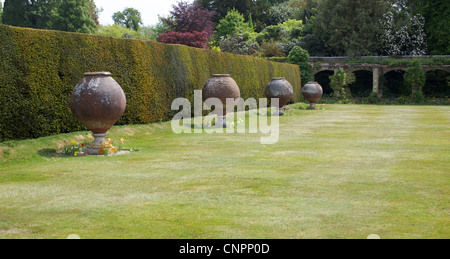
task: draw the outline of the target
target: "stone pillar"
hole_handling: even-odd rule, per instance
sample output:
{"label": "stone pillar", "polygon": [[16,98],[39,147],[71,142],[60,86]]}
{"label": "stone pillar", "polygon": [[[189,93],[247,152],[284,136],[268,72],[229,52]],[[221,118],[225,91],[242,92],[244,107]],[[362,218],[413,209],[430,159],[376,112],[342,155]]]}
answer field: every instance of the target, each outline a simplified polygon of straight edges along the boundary
{"label": "stone pillar", "polygon": [[373,92],[376,93],[377,93],[377,97],[380,98],[382,97],[382,92],[379,86],[379,80],[380,72],[380,68],[376,67],[374,67],[372,71],[373,71]]}

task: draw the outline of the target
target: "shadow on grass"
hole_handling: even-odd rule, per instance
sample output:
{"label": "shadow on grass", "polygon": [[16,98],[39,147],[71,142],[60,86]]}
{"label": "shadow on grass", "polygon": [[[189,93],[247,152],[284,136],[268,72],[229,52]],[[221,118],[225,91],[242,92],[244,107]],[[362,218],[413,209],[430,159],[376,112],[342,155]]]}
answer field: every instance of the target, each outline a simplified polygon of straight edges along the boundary
{"label": "shadow on grass", "polygon": [[37,154],[40,156],[50,158],[56,157],[60,157],[62,155],[56,152],[58,151],[56,149],[46,148],[47,149],[42,149],[37,151]]}
{"label": "shadow on grass", "polygon": [[57,151],[56,149],[46,148],[47,149],[42,149],[37,151],[37,154],[42,157],[51,158],[57,158],[55,157],[62,158],[69,158],[73,157],[73,155],[69,155],[63,154]]}

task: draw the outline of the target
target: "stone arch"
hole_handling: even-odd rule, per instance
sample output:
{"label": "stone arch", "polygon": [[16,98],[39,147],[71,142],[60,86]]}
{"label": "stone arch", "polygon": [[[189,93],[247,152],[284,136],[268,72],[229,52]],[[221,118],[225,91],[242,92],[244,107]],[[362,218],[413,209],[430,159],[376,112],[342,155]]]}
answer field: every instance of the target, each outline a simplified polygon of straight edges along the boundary
{"label": "stone arch", "polygon": [[425,97],[434,98],[445,98],[450,96],[450,87],[449,83],[450,77],[450,71],[445,70],[440,68],[436,68],[432,69],[428,69],[426,73],[425,71],[426,80],[425,84],[422,90]]}
{"label": "stone arch", "polygon": [[383,95],[384,97],[393,98],[397,98],[401,96],[407,96],[411,94],[410,89],[406,89],[404,86],[404,74],[406,73],[406,69],[390,69],[388,70],[384,70],[383,72],[382,83]]}
{"label": "stone arch", "polygon": [[353,73],[355,77],[355,82],[349,85],[349,88],[351,92],[353,97],[361,98],[364,97],[368,97],[373,91],[373,75],[374,71],[372,69],[364,68],[359,69],[355,68],[353,69],[346,70],[347,73]]}
{"label": "stone arch", "polygon": [[385,75],[390,72],[393,71],[403,71],[405,73],[407,69],[408,68],[401,66],[403,67],[392,67],[384,68],[383,71],[383,75]]}
{"label": "stone arch", "polygon": [[371,67],[363,66],[365,67],[343,67],[343,69],[344,69],[346,73],[350,73],[358,71],[365,71],[373,73],[371,72],[373,72],[373,68]]}
{"label": "stone arch", "polygon": [[330,81],[329,76],[335,75],[334,74],[334,70],[330,69],[325,69],[314,73],[314,81],[318,82],[322,87],[324,92],[324,96],[329,95],[333,92],[330,86],[331,79]]}
{"label": "stone arch", "polygon": [[425,65],[422,67],[424,72],[426,73],[430,71],[432,71],[439,70],[444,71],[448,73],[450,73],[450,65],[434,65],[436,66],[430,65]]}

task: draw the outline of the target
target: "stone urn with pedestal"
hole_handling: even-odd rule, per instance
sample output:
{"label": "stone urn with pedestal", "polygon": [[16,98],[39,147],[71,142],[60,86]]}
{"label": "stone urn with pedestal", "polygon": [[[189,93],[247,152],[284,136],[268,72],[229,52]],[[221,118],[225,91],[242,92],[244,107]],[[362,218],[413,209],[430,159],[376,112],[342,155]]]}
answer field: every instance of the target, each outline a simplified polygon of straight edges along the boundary
{"label": "stone urn with pedestal", "polygon": [[310,109],[316,109],[316,104],[321,98],[323,94],[323,90],[320,84],[316,82],[309,82],[303,86],[302,91],[303,96],[309,103],[310,101]]}
{"label": "stone urn with pedestal", "polygon": [[126,97],[120,85],[111,77],[111,73],[107,72],[89,72],[84,74],[83,78],[76,86],[72,94],[70,102],[70,107],[72,112],[75,116],[88,130],[92,131],[95,140],[84,149],[85,154],[90,155],[103,155],[112,148],[105,140],[108,131],[124,113],[126,105]]}
{"label": "stone urn with pedestal", "polygon": [[[270,83],[266,86],[265,96],[269,99],[269,101],[272,99],[278,99],[279,101],[277,106],[273,106],[277,108],[277,112],[272,116],[282,116],[285,114],[282,110],[285,105],[290,101],[293,96],[294,92],[292,85],[284,78],[273,78]],[[272,106],[274,105],[273,103]]]}
{"label": "stone urn with pedestal", "polygon": [[235,100],[240,98],[240,90],[237,84],[234,79],[232,79],[230,75],[226,74],[214,74],[205,84],[202,90],[202,94],[203,102],[211,98],[216,98],[220,100],[223,106],[223,110],[218,111],[218,119],[215,124],[216,127],[220,127],[227,128],[226,119],[226,114],[234,109],[234,107],[226,107],[227,99],[231,99]]}

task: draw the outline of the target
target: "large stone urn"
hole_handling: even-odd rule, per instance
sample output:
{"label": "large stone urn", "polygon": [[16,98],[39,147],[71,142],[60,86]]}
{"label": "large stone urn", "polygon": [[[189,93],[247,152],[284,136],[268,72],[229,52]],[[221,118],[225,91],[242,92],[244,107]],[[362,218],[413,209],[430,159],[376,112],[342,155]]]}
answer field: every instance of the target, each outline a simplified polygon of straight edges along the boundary
{"label": "large stone urn", "polygon": [[310,101],[310,109],[316,109],[316,104],[321,98],[323,94],[323,90],[320,84],[316,82],[309,82],[303,86],[302,91],[303,96],[309,103]]}
{"label": "large stone urn", "polygon": [[223,107],[223,111],[217,111],[218,119],[215,125],[217,127],[221,127],[226,128],[226,114],[234,109],[234,105],[231,107],[226,107],[227,99],[233,99],[235,100],[240,98],[240,90],[236,82],[232,79],[230,75],[226,74],[214,74],[205,84],[202,90],[202,97],[204,101],[208,100],[210,98],[215,98],[219,99],[222,103]]}
{"label": "large stone urn", "polygon": [[284,78],[273,78],[269,84],[266,87],[265,95],[269,100],[273,99],[277,99],[279,100],[278,105],[274,106],[274,104],[271,105],[277,108],[277,112],[272,115],[277,116],[281,116],[285,114],[282,110],[282,109],[291,99],[294,93],[294,91],[292,85]]}
{"label": "large stone urn", "polygon": [[83,78],[76,86],[72,94],[70,102],[70,108],[75,116],[88,130],[92,131],[95,139],[93,143],[89,144],[83,151],[89,155],[104,155],[106,151],[111,148],[105,140],[107,131],[111,128],[124,113],[126,105],[126,97],[120,85],[111,77],[111,73],[107,72],[89,72],[84,74]]}

